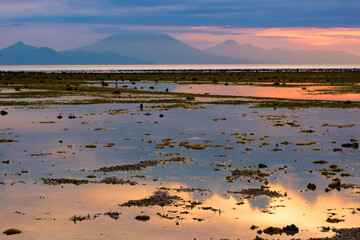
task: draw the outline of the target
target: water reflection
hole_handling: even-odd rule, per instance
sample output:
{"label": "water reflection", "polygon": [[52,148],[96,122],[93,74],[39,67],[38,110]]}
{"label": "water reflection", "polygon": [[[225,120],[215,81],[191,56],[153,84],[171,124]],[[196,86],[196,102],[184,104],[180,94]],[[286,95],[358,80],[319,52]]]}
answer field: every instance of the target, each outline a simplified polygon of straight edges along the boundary
{"label": "water reflection", "polygon": [[[298,236],[303,238],[326,235],[320,232],[320,226],[343,227],[356,227],[359,221],[359,194],[354,194],[359,189],[325,192],[324,190],[332,180],[322,176],[323,168],[331,173],[331,165],[337,165],[336,174],[344,184],[357,184],[359,180],[358,149],[342,147],[342,151],[332,151],[352,139],[356,140],[360,129],[358,125],[359,111],[339,109],[308,109],[296,110],[250,109],[244,106],[211,106],[205,109],[178,109],[160,110],[164,117],[159,117],[160,109],[146,108],[140,111],[137,105],[118,104],[110,105],[58,106],[46,109],[7,107],[8,114],[0,119],[6,127],[0,129],[1,139],[14,139],[20,142],[0,143],[0,225],[5,228],[15,227],[25,231],[18,239],[100,239],[104,238],[155,239],[207,239],[211,238],[254,239],[256,232],[249,229],[252,223],[262,229],[271,226],[284,227],[293,223],[302,230]],[[201,201],[202,204],[191,209],[165,207],[139,208],[118,207],[121,203],[149,196],[160,187],[177,188],[181,186],[211,190],[203,194],[170,192],[190,201]],[[268,166],[260,170],[270,174],[267,178],[271,190],[288,195],[280,198],[258,197],[254,199],[246,199],[240,194],[229,194],[228,191],[237,191],[247,188],[259,188],[262,184],[256,178],[243,177],[230,184],[224,180],[231,174],[230,169],[257,169],[260,162]],[[89,174],[96,175],[98,180],[106,176],[115,176],[138,182],[136,186],[93,184],[84,185],[44,186],[39,178],[65,178],[86,179]],[[178,154],[193,160],[185,163],[171,162],[146,168],[138,172],[112,172],[107,174],[92,171],[101,167],[135,163],[155,159],[169,159],[165,154]],[[94,217],[101,213],[96,219],[75,223],[68,220],[75,215]],[[199,150],[186,148],[179,143],[187,141],[191,144],[208,145],[207,149]],[[160,218],[157,213],[175,216],[184,211],[190,212],[179,216],[185,220],[171,220]],[[345,221],[335,224],[325,222],[332,212]],[[120,218],[116,221],[102,214],[110,210],[121,212]],[[143,214],[151,216],[150,221],[144,222],[135,221],[134,217]],[[317,188],[315,192],[305,191],[309,182],[316,184]],[[312,161],[325,159],[329,164],[316,165]],[[205,210],[200,207],[210,207],[221,210],[221,214],[217,211]],[[166,138],[170,138],[171,146],[161,145]],[[69,114],[77,115],[75,119],[68,119]],[[64,119],[56,119],[60,112]],[[109,143],[114,143],[113,147],[104,147]],[[284,235],[278,238],[290,239]],[[272,151],[275,147],[283,150]],[[1,162],[8,160],[9,164]]]}
{"label": "water reflection", "polygon": [[[293,83],[289,83],[290,87],[283,86],[279,87],[271,86],[259,86],[259,84],[266,85],[272,85],[272,83],[259,83],[252,85],[226,85],[228,86],[217,84],[185,84],[170,82],[152,83],[154,82],[122,81],[116,82],[110,81],[106,81],[107,87],[118,88],[131,88],[149,91],[186,93],[210,95],[222,95],[227,96],[250,97],[278,98],[308,100],[326,100],[345,101],[349,100],[354,101],[360,101],[360,94],[350,93],[343,93],[339,94],[327,93],[327,91],[335,91],[341,89],[341,87],[329,86],[317,86],[313,84],[302,84],[298,87],[293,87],[299,84]],[[102,85],[98,83],[91,83],[91,85],[101,87]],[[205,98],[205,101],[213,101],[217,99]]]}
{"label": "water reflection", "polygon": [[312,100],[332,100],[345,101],[347,100],[360,101],[360,94],[353,94],[349,93],[343,94],[319,94],[315,91],[324,90],[329,90],[334,89],[330,87],[316,86],[306,87],[306,90],[301,87],[296,88],[294,87],[271,87],[269,86],[265,87],[257,86],[235,85],[231,85],[227,86],[221,85],[204,84],[198,85],[190,84],[192,85],[178,85],[174,91],[175,92],[198,94],[224,95],[235,96],[249,96],[256,97],[279,98],[293,99]]}
{"label": "water reflection", "polygon": [[[145,185],[131,186],[96,185],[79,186],[49,187],[37,185],[30,186],[18,185],[1,187],[3,193],[0,197],[1,203],[7,207],[1,210],[0,223],[3,228],[16,227],[24,231],[17,239],[59,239],[69,237],[73,239],[98,239],[106,236],[113,238],[126,236],[130,239],[154,239],[164,238],[171,239],[191,239],[228,238],[253,239],[257,233],[249,228],[253,224],[262,229],[270,226],[279,227],[295,224],[301,231],[296,237],[307,238],[317,236],[326,236],[330,235],[319,231],[321,226],[354,227],[358,224],[359,214],[351,214],[352,210],[359,206],[359,201],[337,193],[318,193],[314,200],[308,201],[297,191],[278,185],[270,185],[271,189],[289,194],[286,198],[272,199],[268,208],[272,214],[265,212],[260,208],[252,206],[249,200],[245,200],[243,205],[237,205],[238,201],[237,196],[224,197],[217,193],[211,193],[206,196],[201,206],[190,209],[163,207],[140,208],[136,207],[121,207],[117,205],[130,200],[140,199],[151,195],[159,186],[176,187],[187,185],[178,183],[166,183],[162,185],[151,183]],[[160,218],[156,213],[167,213],[171,211],[189,211],[188,215],[181,215],[184,219],[179,221]],[[346,216],[346,221],[336,224],[326,223],[327,213],[335,213],[340,217]],[[88,213],[91,217],[100,214],[95,219],[75,223],[68,219],[75,215],[85,217]],[[115,211],[122,212],[117,221],[101,214],[109,211]],[[198,198],[191,193],[173,193],[192,202]],[[150,215],[150,220],[146,222],[137,222],[134,217],[141,214]],[[221,213],[200,209],[203,207],[212,207],[216,209],[221,209]],[[284,239],[291,239],[284,234],[275,238]],[[199,222],[193,218],[204,220]]]}
{"label": "water reflection", "polygon": [[1,98],[1,94],[0,96],[0,101],[10,101],[29,102],[43,102],[47,101],[62,102],[75,101],[88,100],[95,99],[94,97],[78,96],[68,96],[49,98],[9,98],[7,95],[6,98]]}

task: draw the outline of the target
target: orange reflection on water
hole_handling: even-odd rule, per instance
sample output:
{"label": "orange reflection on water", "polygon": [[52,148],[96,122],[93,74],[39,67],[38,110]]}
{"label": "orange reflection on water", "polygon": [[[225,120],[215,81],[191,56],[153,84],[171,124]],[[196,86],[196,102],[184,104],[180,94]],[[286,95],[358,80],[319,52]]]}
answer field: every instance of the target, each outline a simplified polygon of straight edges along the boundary
{"label": "orange reflection on water", "polygon": [[200,94],[221,95],[253,97],[281,98],[289,99],[312,100],[333,100],[344,101],[349,100],[356,101],[360,101],[360,94],[353,94],[349,93],[343,94],[316,94],[315,90],[321,90],[330,89],[330,87],[322,87],[316,86],[306,87],[306,89],[291,87],[265,87],[255,86],[233,85],[228,86],[220,85],[204,84],[198,85],[181,85],[176,88],[174,92],[190,93],[195,94]]}
{"label": "orange reflection on water", "polygon": [[[135,186],[92,184],[91,185],[71,186],[66,185],[62,188],[58,186],[26,185],[3,186],[2,193],[0,197],[2,204],[0,215],[0,224],[4,229],[14,227],[25,231],[15,239],[145,239],[207,239],[212,238],[253,239],[257,232],[249,229],[251,225],[258,225],[260,230],[270,226],[283,227],[294,223],[302,231],[294,237],[308,238],[318,236],[325,236],[330,234],[320,233],[318,227],[322,226],[341,227],[356,227],[360,219],[358,214],[351,214],[351,209],[359,206],[360,200],[345,194],[340,194],[336,192],[328,193],[312,193],[318,195],[311,200],[307,199],[297,191],[278,185],[270,185],[271,189],[282,193],[287,192],[288,197],[272,200],[267,208],[272,214],[262,212],[263,209],[253,207],[246,199],[244,205],[235,205],[239,200],[237,195],[225,197],[216,193],[211,193],[202,200],[202,205],[193,209],[187,209],[171,207],[121,207],[117,205],[132,199],[141,199],[152,194],[161,184],[152,183],[144,185],[139,184]],[[68,219],[75,215],[85,216],[89,214],[93,216],[108,211],[118,211],[122,213],[117,221],[106,216],[100,215],[95,219],[74,223]],[[180,215],[185,218],[176,225],[176,220],[161,219],[156,213],[168,213],[168,210],[183,211],[189,211],[189,215]],[[345,222],[330,224],[326,222],[328,209],[338,214],[334,217],[344,218]],[[171,192],[187,200],[199,200],[198,196],[191,193],[179,193]],[[150,220],[146,222],[135,221],[135,216],[144,214],[151,216]],[[201,209],[201,207],[212,207],[216,209],[221,209],[221,213]],[[165,183],[166,187],[180,187],[179,183]],[[285,235],[277,235],[275,239],[288,239],[293,238]],[[199,222],[192,218],[200,218],[205,220]],[[16,211],[22,212],[26,215],[13,213]]]}
{"label": "orange reflection on water", "polygon": [[[283,227],[294,223],[302,232],[295,236],[303,238],[308,238],[316,236],[325,235],[319,233],[319,226],[347,227],[354,227],[358,225],[360,219],[359,215],[351,214],[352,210],[358,206],[360,201],[347,196],[336,193],[323,193],[318,195],[311,201],[306,199],[298,192],[291,189],[287,189],[280,185],[270,185],[271,189],[283,193],[287,192],[288,198],[273,199],[268,209],[274,214],[263,213],[261,209],[252,207],[246,199],[244,205],[238,206],[236,210],[233,209],[237,201],[233,196],[226,199],[216,194],[204,202],[205,205],[215,206],[223,210],[222,219],[222,225],[235,227],[234,224],[244,228],[248,228],[253,224],[258,226],[262,229],[272,226],[277,227]],[[338,214],[334,217],[342,218],[341,215],[346,215],[346,221],[338,224],[330,224],[326,222],[328,209],[334,209],[329,212],[335,212]],[[273,207],[283,205],[284,207]],[[343,209],[348,209],[347,211]]]}

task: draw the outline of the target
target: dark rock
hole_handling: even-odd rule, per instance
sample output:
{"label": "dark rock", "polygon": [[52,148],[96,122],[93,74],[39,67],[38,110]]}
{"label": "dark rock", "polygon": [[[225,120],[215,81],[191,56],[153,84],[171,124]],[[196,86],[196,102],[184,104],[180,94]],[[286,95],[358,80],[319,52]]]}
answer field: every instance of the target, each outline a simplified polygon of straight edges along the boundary
{"label": "dark rock", "polygon": [[352,102],[350,101],[345,101],[344,104],[352,104]]}
{"label": "dark rock", "polygon": [[283,232],[287,233],[286,234],[286,235],[290,235],[292,236],[298,233],[299,233],[299,228],[297,227],[293,224],[291,225],[289,225],[283,228]]}
{"label": "dark rock", "polygon": [[315,191],[316,189],[316,185],[312,183],[309,183],[307,186],[307,188],[311,191]]}
{"label": "dark rock", "polygon": [[340,191],[341,187],[341,183],[340,179],[336,178],[332,180],[332,181],[328,186],[328,188],[332,189],[336,189],[336,190]]}
{"label": "dark rock", "polygon": [[330,231],[330,227],[328,227],[322,226],[321,232],[329,232]]}
{"label": "dark rock", "polygon": [[120,91],[115,91],[111,94],[120,94]]}
{"label": "dark rock", "polygon": [[1,110],[0,113],[1,116],[4,116],[8,114],[8,112],[4,110]]}
{"label": "dark rock", "polygon": [[3,234],[8,235],[20,234],[22,231],[19,230],[14,228],[9,228],[11,229],[8,229],[4,231],[3,230]]}
{"label": "dark rock", "polygon": [[345,143],[340,146],[346,148],[351,148],[352,146],[352,144],[350,143]]}
{"label": "dark rock", "polygon": [[283,229],[276,227],[269,227],[265,229],[264,228],[263,232],[270,235],[281,234],[283,233]]}
{"label": "dark rock", "polygon": [[138,215],[140,216],[136,216],[135,219],[139,221],[148,221],[150,218],[150,216],[146,215]]}
{"label": "dark rock", "polygon": [[268,166],[264,164],[260,163],[258,166],[258,168],[267,168]]}

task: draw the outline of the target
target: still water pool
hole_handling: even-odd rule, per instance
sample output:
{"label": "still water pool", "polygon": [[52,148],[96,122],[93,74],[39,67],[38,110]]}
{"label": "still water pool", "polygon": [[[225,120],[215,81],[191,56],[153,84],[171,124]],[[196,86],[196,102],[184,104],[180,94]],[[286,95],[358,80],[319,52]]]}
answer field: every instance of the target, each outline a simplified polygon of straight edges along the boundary
{"label": "still water pool", "polygon": [[[254,239],[257,235],[269,239],[284,239],[329,236],[334,234],[326,228],[358,227],[360,219],[359,158],[358,144],[360,129],[358,123],[360,112],[356,110],[332,109],[310,109],[292,110],[254,109],[243,106],[207,106],[203,109],[165,109],[147,105],[141,111],[138,105],[124,104],[111,105],[55,106],[47,108],[7,107],[7,116],[1,116],[0,143],[0,225],[4,230],[13,226],[24,232],[11,239],[167,239]],[[138,200],[138,206],[125,206],[133,200],[151,199],[157,190],[173,199],[154,206],[147,206]],[[295,224],[298,229],[294,234],[271,235],[258,232],[271,226],[281,228]],[[149,216],[149,221],[137,220],[136,216]],[[108,182],[103,180],[115,176],[118,181]]]}

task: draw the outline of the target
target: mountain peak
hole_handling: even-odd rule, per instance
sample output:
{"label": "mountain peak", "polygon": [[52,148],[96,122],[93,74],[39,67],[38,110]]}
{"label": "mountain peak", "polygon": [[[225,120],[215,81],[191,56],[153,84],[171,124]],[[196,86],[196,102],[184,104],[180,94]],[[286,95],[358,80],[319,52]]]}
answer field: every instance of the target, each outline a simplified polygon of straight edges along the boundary
{"label": "mountain peak", "polygon": [[225,40],[227,41],[222,42],[222,44],[234,44],[239,45],[239,43],[233,40],[229,39]]}
{"label": "mountain peak", "polygon": [[19,41],[14,44],[8,47],[7,49],[18,50],[26,50],[35,49],[37,48],[29,45],[28,45],[21,41]]}
{"label": "mountain peak", "polygon": [[20,41],[19,41],[14,44],[12,45],[15,46],[23,46],[26,44],[24,42]]}

